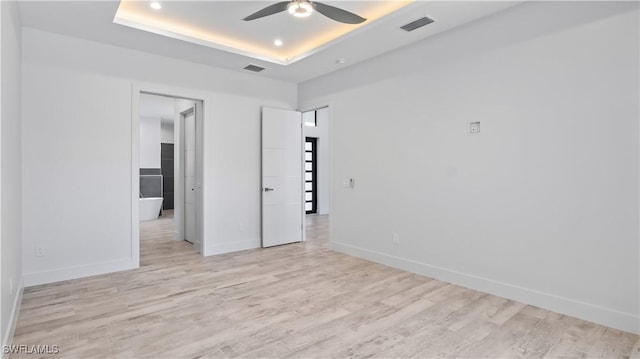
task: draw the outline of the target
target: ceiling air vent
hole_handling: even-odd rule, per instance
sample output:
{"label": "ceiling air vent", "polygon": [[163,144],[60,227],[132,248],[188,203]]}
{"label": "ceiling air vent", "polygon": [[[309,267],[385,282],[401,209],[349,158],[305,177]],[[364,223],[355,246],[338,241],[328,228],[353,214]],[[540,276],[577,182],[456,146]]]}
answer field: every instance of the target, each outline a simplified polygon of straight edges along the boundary
{"label": "ceiling air vent", "polygon": [[264,70],[265,70],[265,68],[257,65],[252,64],[248,64],[248,65],[244,67],[244,69],[249,71],[256,72],[260,72]]}
{"label": "ceiling air vent", "polygon": [[435,21],[427,17],[424,17],[407,24],[403,26],[401,26],[401,29],[406,30],[404,31],[410,32],[429,24]]}

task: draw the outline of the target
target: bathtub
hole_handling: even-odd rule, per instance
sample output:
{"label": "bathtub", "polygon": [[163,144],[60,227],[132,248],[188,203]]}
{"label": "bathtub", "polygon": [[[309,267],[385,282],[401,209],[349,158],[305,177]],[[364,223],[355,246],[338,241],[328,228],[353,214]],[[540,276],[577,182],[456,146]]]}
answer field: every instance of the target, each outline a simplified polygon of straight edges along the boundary
{"label": "bathtub", "polygon": [[152,220],[157,219],[159,215],[162,205],[163,201],[163,197],[152,197],[148,198],[139,198],[139,221]]}

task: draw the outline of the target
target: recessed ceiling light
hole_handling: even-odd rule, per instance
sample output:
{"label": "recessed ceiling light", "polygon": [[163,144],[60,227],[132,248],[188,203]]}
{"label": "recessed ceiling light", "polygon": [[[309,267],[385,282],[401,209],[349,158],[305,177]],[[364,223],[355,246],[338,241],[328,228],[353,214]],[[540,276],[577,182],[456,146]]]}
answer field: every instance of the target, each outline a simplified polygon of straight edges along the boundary
{"label": "recessed ceiling light", "polygon": [[343,64],[347,61],[345,59],[341,58],[338,59],[334,62],[337,64]]}
{"label": "recessed ceiling light", "polygon": [[155,10],[159,10],[163,7],[162,6],[159,2],[151,2],[150,5],[151,8]]}
{"label": "recessed ceiling light", "polygon": [[275,39],[274,41],[274,45],[279,47],[283,45],[283,41],[280,39]]}

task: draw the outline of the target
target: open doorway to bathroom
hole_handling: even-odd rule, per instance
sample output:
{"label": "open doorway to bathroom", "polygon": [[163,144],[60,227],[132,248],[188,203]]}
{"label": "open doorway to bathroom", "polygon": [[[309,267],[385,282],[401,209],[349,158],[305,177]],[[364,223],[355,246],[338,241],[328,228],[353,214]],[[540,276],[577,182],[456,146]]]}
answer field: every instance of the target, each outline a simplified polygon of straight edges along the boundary
{"label": "open doorway to bathroom", "polygon": [[139,99],[139,206],[138,211],[139,217],[140,259],[142,265],[179,254],[202,253],[202,243],[198,229],[201,205],[200,201],[202,168],[202,137],[203,101],[158,94],[141,92]]}

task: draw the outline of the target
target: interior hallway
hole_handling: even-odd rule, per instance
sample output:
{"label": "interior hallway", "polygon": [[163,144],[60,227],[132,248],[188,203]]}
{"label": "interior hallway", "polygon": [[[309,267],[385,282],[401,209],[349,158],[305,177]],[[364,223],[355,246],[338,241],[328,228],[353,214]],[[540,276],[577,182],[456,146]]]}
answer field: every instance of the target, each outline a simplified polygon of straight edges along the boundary
{"label": "interior hallway", "polygon": [[620,357],[639,356],[637,336],[584,321],[337,253],[328,249],[328,216],[307,216],[307,242],[264,249],[258,249],[202,258],[186,242],[173,240],[171,219],[169,215],[156,221],[142,222],[140,269],[26,288],[13,344],[60,346],[60,357],[174,358],[183,357],[399,357]]}

